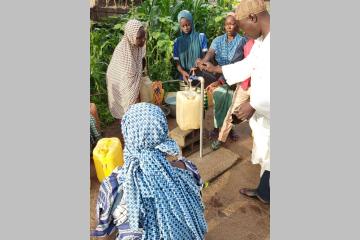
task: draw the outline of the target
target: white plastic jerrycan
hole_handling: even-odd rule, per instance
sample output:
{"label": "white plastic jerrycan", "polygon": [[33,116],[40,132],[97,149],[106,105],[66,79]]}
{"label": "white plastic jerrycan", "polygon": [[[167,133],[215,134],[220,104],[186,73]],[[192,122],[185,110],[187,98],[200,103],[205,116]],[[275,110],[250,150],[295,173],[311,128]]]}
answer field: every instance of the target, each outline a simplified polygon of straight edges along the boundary
{"label": "white plastic jerrycan", "polygon": [[182,130],[199,129],[200,127],[201,95],[193,90],[189,90],[183,91],[178,91],[176,97],[176,120],[179,127]]}

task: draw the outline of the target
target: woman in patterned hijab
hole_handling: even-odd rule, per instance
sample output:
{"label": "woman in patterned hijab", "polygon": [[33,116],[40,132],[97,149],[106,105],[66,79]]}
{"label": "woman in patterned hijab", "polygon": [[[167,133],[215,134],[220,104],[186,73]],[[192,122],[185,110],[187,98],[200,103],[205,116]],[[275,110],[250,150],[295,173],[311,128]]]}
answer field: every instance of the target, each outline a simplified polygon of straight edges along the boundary
{"label": "woman in patterned hijab", "polygon": [[200,192],[202,182],[195,165],[183,157],[172,165],[166,158],[166,154],[176,156],[180,153],[176,142],[168,137],[168,127],[165,115],[159,107],[148,103],[140,103],[131,106],[122,119],[122,131],[125,143],[124,155],[125,163],[123,167],[117,169],[102,183],[97,204],[99,223],[93,236],[103,236],[111,233],[116,227],[118,231],[117,239],[178,240],[190,239],[195,240],[203,240],[207,229]]}
{"label": "woman in patterned hijab", "polygon": [[143,67],[142,62],[146,52],[145,39],[146,41],[146,34],[143,26],[141,22],[137,20],[129,20],[125,26],[124,36],[116,47],[108,67],[106,75],[109,108],[113,117],[120,120],[130,105],[138,102],[141,76]]}

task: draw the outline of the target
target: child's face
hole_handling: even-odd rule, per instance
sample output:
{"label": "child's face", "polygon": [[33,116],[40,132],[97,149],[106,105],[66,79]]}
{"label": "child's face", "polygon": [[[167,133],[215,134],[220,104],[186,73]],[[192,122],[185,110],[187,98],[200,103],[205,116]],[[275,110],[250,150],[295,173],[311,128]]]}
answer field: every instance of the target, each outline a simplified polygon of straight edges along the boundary
{"label": "child's face", "polygon": [[186,34],[189,34],[191,31],[191,22],[188,20],[184,18],[181,18],[180,23],[180,27],[182,32]]}
{"label": "child's face", "polygon": [[137,34],[136,39],[136,46],[141,47],[143,47],[145,45],[146,37],[146,33],[144,29],[145,28],[140,28]]}

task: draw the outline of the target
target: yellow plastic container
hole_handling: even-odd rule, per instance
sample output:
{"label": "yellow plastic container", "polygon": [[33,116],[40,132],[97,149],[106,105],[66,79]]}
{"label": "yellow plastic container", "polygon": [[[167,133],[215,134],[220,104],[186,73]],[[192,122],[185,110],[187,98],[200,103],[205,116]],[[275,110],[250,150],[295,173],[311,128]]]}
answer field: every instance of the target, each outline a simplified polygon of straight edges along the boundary
{"label": "yellow plastic container", "polygon": [[146,102],[151,103],[152,101],[153,95],[152,82],[149,77],[146,76],[141,78],[140,87],[140,98],[141,102]]}
{"label": "yellow plastic container", "polygon": [[200,127],[200,122],[201,100],[201,95],[198,93],[194,91],[190,90],[186,91],[178,91],[176,97],[176,120],[178,125],[181,130],[199,129]]}
{"label": "yellow plastic container", "polygon": [[121,143],[119,139],[115,137],[111,138],[103,138],[98,141],[93,151],[93,158],[97,176],[98,180],[101,182],[110,175],[113,170],[118,166],[122,166],[124,162],[123,161],[123,152]]}

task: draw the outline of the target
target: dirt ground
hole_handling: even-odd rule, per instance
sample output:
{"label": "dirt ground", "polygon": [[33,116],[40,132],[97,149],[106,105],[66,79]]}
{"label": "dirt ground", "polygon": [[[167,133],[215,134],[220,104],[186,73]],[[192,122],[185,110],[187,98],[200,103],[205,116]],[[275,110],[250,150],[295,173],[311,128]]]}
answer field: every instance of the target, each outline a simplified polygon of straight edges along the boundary
{"label": "dirt ground", "polygon": [[[240,155],[239,161],[230,169],[210,183],[208,187],[203,190],[203,200],[206,208],[205,214],[208,225],[208,232],[205,239],[208,240],[270,240],[270,206],[253,199],[245,197],[239,194],[240,187],[256,187],[259,180],[259,166],[251,164],[250,160],[252,145],[251,131],[248,123],[237,125],[235,131],[240,137],[238,141],[234,142],[229,141],[223,146]],[[99,186],[92,160],[90,166],[91,183],[90,196],[90,204],[91,208],[90,215],[90,229],[94,229],[96,225],[96,215],[95,211],[96,201]],[[104,130],[104,135],[107,137],[113,136],[120,137],[121,133],[118,122]],[[206,112],[205,130],[205,134],[213,127],[212,114],[212,109]],[[169,118],[169,129],[173,129],[176,125],[175,119]],[[114,233],[111,237],[100,238],[108,240],[116,238]],[[204,143],[205,145],[210,144],[206,136]],[[94,240],[97,238],[89,238]]]}

